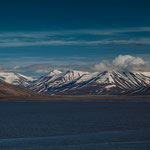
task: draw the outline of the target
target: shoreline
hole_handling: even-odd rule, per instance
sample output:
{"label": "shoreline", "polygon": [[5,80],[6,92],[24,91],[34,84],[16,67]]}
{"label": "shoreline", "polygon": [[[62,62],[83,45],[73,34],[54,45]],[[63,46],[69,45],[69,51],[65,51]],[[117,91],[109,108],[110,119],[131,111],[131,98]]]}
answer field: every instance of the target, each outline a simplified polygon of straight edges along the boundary
{"label": "shoreline", "polygon": [[4,97],[0,97],[0,101],[65,101],[63,100],[70,101],[84,101],[95,100],[99,101],[104,100],[108,100],[125,101],[129,101],[127,100],[134,101],[146,101],[144,100],[150,101],[150,95],[138,96],[134,96],[120,95],[122,96],[115,95],[111,96],[105,95],[101,96],[95,95],[88,96],[86,95],[74,96],[70,95],[64,96],[59,95],[57,96],[38,96],[33,97],[27,96],[29,97],[16,96]]}

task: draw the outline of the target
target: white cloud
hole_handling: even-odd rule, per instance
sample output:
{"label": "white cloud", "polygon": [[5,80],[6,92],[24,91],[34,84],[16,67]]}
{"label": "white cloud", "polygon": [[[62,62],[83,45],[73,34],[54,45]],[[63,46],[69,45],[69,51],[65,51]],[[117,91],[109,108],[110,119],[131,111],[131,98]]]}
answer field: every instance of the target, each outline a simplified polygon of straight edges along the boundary
{"label": "white cloud", "polygon": [[113,64],[116,66],[121,66],[122,68],[122,66],[126,67],[130,65],[142,65],[146,63],[142,58],[138,57],[134,57],[130,55],[120,55],[113,60]]}
{"label": "white cloud", "polygon": [[106,60],[101,62],[100,63],[95,65],[93,70],[98,71],[103,71],[110,70],[127,71],[134,71],[132,72],[139,71],[150,71],[150,63],[146,61],[139,57],[135,57],[130,55],[119,55],[119,56],[114,59],[115,60],[110,61]]}

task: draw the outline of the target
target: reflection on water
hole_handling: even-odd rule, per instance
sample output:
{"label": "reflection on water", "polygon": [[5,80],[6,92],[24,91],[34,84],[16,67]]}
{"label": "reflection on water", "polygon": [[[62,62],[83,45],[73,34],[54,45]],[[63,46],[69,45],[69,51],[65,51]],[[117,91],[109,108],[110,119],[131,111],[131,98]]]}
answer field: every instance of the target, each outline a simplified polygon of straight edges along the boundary
{"label": "reflection on water", "polygon": [[150,150],[150,102],[102,102],[94,101],[84,102],[76,101],[67,102],[69,101],[57,102],[35,102],[29,101],[31,102],[0,102],[0,150],[26,150],[30,149],[39,150],[81,150],[97,150],[101,149],[110,150]]}

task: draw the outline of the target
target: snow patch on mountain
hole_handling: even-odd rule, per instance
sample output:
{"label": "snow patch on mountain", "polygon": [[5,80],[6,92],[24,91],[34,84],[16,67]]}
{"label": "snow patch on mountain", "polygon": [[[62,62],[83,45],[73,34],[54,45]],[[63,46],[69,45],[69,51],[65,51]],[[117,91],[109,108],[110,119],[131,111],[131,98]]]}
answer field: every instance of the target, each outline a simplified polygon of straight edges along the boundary
{"label": "snow patch on mountain", "polygon": [[141,74],[146,75],[144,76],[150,77],[150,72],[141,72]]}
{"label": "snow patch on mountain", "polygon": [[17,85],[28,86],[31,82],[35,81],[35,79],[31,77],[26,76],[18,73],[4,72],[0,72],[0,79],[8,83]]}
{"label": "snow patch on mountain", "polygon": [[46,75],[48,76],[52,76],[61,74],[62,72],[58,70],[53,70],[48,74]]}
{"label": "snow patch on mountain", "polygon": [[113,71],[95,72],[93,73],[74,70],[69,70],[65,72],[62,72],[58,70],[52,70],[52,71],[36,80],[34,78],[23,75],[18,73],[0,72],[0,79],[8,83],[18,85],[24,86],[29,88],[40,93],[54,95],[54,94],[61,95],[65,94],[66,95],[81,95],[79,94],[86,95],[106,95],[127,94],[137,94],[150,93],[150,72],[123,72],[117,71],[111,70]]}
{"label": "snow patch on mountain", "polygon": [[142,73],[143,72],[138,72],[134,73],[130,72],[107,71],[101,72],[102,73],[96,72],[94,73],[86,72],[71,70],[68,71],[63,73],[58,71],[53,71],[57,73],[51,73],[48,75],[44,76],[35,82],[31,87],[32,89],[41,93],[52,94],[78,94],[76,95],[81,94],[101,95],[130,93],[134,93],[134,91],[142,92],[147,90],[148,89],[146,88],[150,86],[150,77],[147,77],[150,73],[146,72]]}

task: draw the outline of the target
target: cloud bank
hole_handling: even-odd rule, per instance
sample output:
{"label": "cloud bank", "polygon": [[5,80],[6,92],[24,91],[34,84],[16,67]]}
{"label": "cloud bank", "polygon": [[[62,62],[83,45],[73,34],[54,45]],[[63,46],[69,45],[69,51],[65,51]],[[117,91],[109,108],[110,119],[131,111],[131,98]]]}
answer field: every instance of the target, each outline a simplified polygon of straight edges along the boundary
{"label": "cloud bank", "polygon": [[[23,67],[19,67],[19,66],[13,68],[13,70],[21,72],[32,71],[36,73],[40,73],[38,74],[45,73],[49,73],[50,71],[55,69],[64,71],[68,70],[89,70],[89,66],[88,68],[87,65],[70,64],[68,64],[63,65],[57,64],[53,65],[55,64],[34,64],[36,65],[31,65]],[[86,68],[87,66],[87,69]]]}
{"label": "cloud bank", "polygon": [[37,64],[39,63],[38,61],[34,62],[34,65],[31,61],[31,64],[27,64],[22,66],[16,66],[8,67],[1,64],[0,67],[0,71],[17,72],[28,73],[28,72],[36,74],[45,74],[50,72],[50,71],[55,69],[63,71],[70,70],[76,70],[94,72],[98,72],[109,71],[113,70],[127,72],[125,71],[138,72],[150,72],[150,62],[147,60],[142,59],[144,58],[127,55],[120,55],[115,58],[111,60],[103,60],[98,63],[97,63],[93,61],[90,62],[82,60],[81,63],[78,59],[77,61],[72,63],[68,60],[67,59],[59,61],[51,61],[49,62],[45,61],[42,63],[41,61],[41,64]]}
{"label": "cloud bank", "polygon": [[24,67],[17,67],[13,69],[16,71],[21,71],[23,72],[28,71],[32,71],[36,73],[47,73],[54,69],[65,71],[68,70],[76,70],[93,72],[112,71],[110,70],[122,71],[126,72],[127,71],[136,72],[141,71],[146,72],[150,71],[150,62],[144,60],[140,57],[137,57],[129,55],[120,55],[118,56],[112,60],[103,60],[99,63],[95,64],[94,63],[72,64],[63,64],[65,65],[57,64],[39,64],[31,65]]}
{"label": "cloud bank", "polygon": [[146,61],[139,57],[135,57],[130,55],[120,55],[111,61],[107,60],[103,60],[103,61],[95,65],[94,64],[93,70],[98,71],[104,71],[108,70],[125,71],[129,71],[133,72],[142,71],[150,71],[150,63],[147,61]]}

